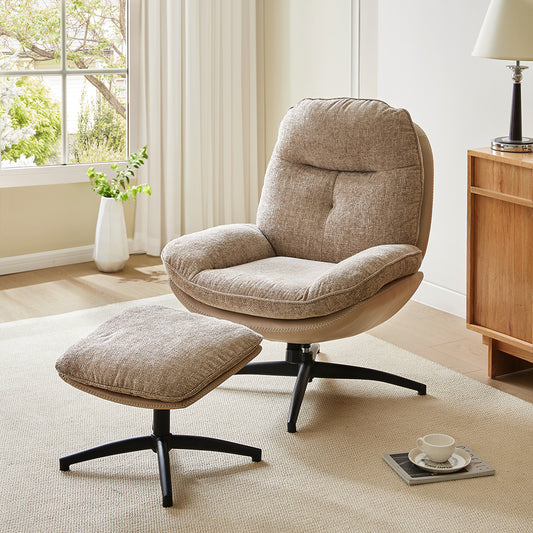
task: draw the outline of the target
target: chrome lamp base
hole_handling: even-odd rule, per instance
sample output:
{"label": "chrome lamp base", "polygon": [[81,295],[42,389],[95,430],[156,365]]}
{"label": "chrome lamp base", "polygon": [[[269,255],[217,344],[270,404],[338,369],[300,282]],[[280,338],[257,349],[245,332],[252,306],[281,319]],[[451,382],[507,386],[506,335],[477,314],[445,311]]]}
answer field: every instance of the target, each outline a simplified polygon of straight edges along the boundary
{"label": "chrome lamp base", "polygon": [[526,137],[522,137],[521,140],[513,140],[509,137],[498,137],[493,140],[491,144],[491,149],[495,150],[507,152],[533,152],[533,138]]}

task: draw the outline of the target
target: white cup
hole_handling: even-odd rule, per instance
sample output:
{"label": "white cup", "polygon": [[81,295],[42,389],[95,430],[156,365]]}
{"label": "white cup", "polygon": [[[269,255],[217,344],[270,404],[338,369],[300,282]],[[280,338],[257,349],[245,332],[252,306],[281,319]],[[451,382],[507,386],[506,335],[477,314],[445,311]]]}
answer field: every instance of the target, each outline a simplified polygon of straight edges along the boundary
{"label": "white cup", "polygon": [[417,439],[417,447],[424,452],[431,461],[439,463],[445,463],[451,456],[455,449],[455,441],[451,436],[443,434],[430,434]]}

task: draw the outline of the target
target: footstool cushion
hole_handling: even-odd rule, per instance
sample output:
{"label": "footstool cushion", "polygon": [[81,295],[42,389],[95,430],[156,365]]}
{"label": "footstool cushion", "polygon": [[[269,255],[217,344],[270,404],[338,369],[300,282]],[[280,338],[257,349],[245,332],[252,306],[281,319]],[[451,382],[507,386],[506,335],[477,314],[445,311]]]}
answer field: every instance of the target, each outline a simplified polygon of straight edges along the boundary
{"label": "footstool cushion", "polygon": [[56,363],[56,369],[63,380],[81,390],[105,399],[128,405],[152,409],[167,409],[182,408],[192,404],[242,368],[261,351],[262,337],[248,328],[231,322],[162,306],[144,306],[131,308],[105,322],[92,333],[69,348]]}

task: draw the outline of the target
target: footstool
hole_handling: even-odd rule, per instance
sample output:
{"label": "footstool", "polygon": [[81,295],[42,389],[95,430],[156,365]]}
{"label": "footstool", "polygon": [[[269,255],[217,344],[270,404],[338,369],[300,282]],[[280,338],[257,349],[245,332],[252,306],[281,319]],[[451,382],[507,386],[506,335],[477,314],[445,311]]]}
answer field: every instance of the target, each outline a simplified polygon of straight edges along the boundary
{"label": "footstool", "polygon": [[60,470],[65,471],[73,464],[97,458],[141,450],[151,449],[157,454],[164,507],[173,506],[169,456],[169,451],[173,449],[209,450],[247,456],[256,462],[261,461],[261,449],[218,439],[196,436],[170,434],[170,410],[187,407],[201,398],[243,367],[261,351],[261,336],[246,327],[226,321],[161,306],[144,306],[131,308],[104,323],[92,333],[68,349],[57,361],[56,368],[61,378],[69,384],[87,393],[118,403],[153,410],[153,434],[109,443],[60,458]]}

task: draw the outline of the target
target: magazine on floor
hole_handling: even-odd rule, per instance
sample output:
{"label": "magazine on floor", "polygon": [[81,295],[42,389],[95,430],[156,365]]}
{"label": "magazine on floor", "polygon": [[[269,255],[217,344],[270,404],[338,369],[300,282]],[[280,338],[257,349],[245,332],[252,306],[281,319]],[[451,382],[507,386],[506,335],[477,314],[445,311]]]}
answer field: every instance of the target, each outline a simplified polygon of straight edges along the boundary
{"label": "magazine on floor", "polygon": [[494,475],[496,470],[483,460],[468,447],[464,445],[458,445],[456,448],[465,452],[470,456],[470,463],[461,469],[450,473],[442,472],[431,472],[423,469],[413,463],[409,457],[409,452],[404,452],[387,454],[383,454],[383,458],[388,465],[409,485],[413,485],[470,478]]}

